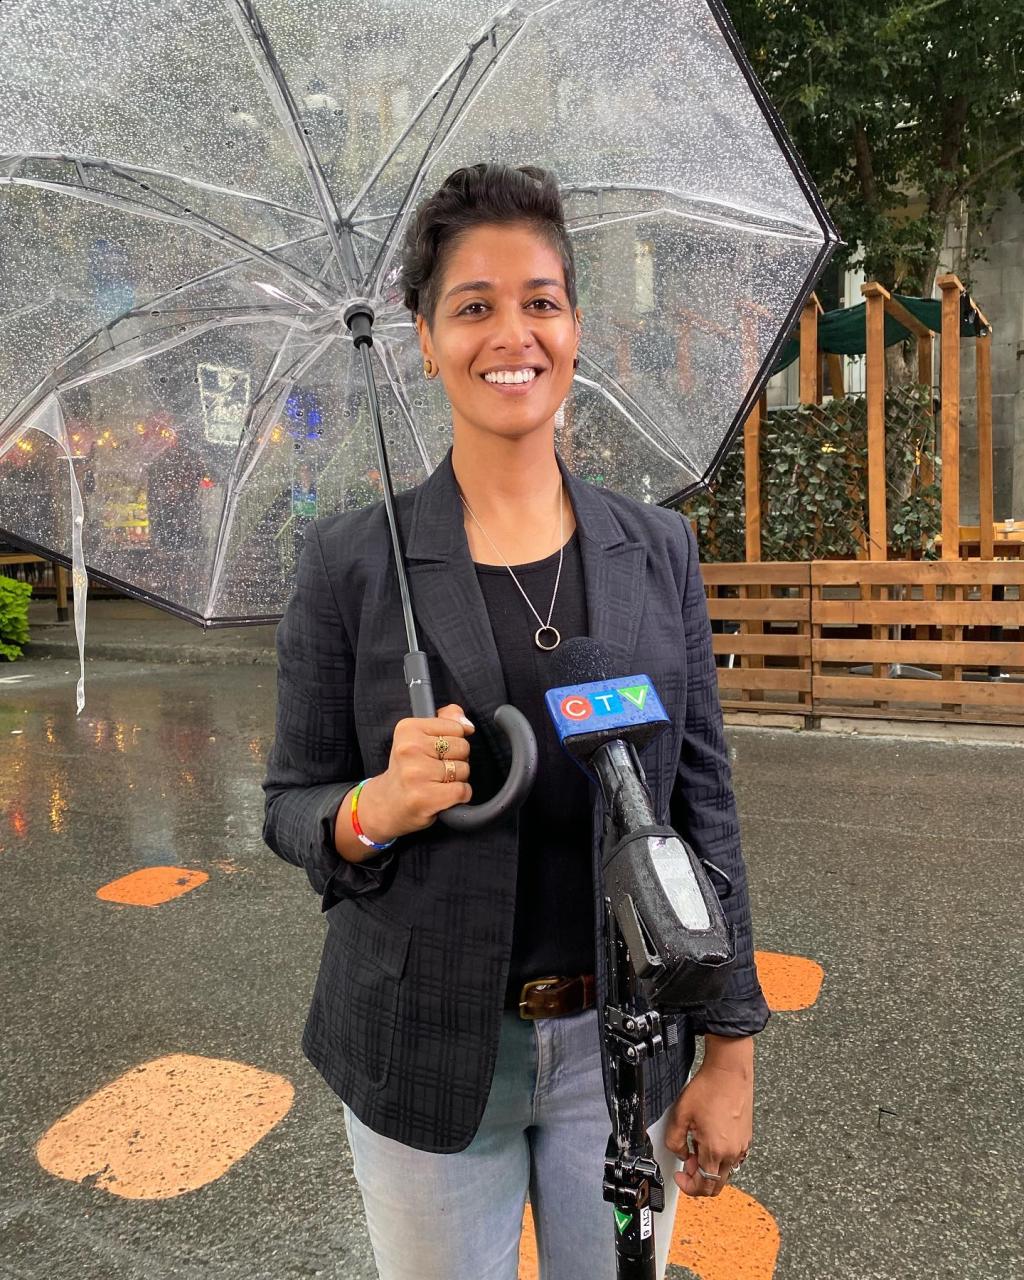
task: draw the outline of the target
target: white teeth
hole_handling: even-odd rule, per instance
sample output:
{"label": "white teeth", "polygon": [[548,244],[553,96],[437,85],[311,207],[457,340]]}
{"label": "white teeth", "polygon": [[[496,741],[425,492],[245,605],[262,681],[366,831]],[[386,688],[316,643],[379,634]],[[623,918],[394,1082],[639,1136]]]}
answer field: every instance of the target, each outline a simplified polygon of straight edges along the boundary
{"label": "white teeth", "polygon": [[531,382],[536,376],[536,371],[532,368],[514,371],[510,370],[502,370],[484,375],[485,380],[491,383],[510,384]]}

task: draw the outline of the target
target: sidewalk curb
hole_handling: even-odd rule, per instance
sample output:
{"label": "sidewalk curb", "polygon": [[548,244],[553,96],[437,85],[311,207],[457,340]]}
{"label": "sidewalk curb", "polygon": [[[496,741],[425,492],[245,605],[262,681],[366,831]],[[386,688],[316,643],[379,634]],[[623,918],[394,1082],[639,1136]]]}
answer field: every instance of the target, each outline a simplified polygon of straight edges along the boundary
{"label": "sidewalk curb", "polygon": [[[93,642],[87,638],[85,648],[86,660],[98,659],[156,664],[215,666],[242,665],[276,666],[276,652],[272,649],[247,649],[189,644],[182,645],[130,644],[98,640]],[[27,643],[22,650],[25,658],[61,658],[78,663],[78,645],[74,641],[40,640]]]}

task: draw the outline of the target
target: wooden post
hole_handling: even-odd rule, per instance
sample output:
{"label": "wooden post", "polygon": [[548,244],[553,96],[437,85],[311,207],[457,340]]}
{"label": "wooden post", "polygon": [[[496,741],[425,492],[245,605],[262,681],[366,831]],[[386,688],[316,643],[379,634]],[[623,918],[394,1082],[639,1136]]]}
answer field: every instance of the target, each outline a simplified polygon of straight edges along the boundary
{"label": "wooden post", "polygon": [[[928,418],[934,418],[933,367],[933,337],[930,330],[927,334],[918,334],[918,381],[928,387]],[[922,485],[931,485],[934,480],[934,468],[933,459],[928,453],[922,457],[920,479]]]}
{"label": "wooden post", "polygon": [[759,562],[761,558],[761,518],[759,453],[760,449],[760,433],[762,418],[762,399],[760,398],[746,419],[744,426],[744,496],[745,518],[745,557],[747,562]]}
{"label": "wooden post", "polygon": [[861,290],[866,302],[866,375],[868,466],[869,553],[872,561],[887,561],[887,517],[885,455],[885,355],[884,332],[885,302],[890,295],[879,283],[864,284]]}
{"label": "wooden post", "polygon": [[57,611],[57,622],[65,622],[69,621],[68,604],[68,572],[63,565],[55,563],[54,569]]}
{"label": "wooden post", "polygon": [[942,292],[941,366],[940,370],[942,486],[942,559],[958,559],[960,555],[959,536],[959,492],[960,476],[959,455],[960,433],[960,297],[964,287],[956,276],[951,274],[940,277],[937,282]]}
{"label": "wooden post", "polygon": [[930,330],[925,333],[918,335],[918,381],[931,389],[933,384],[933,336]]}
{"label": "wooden post", "polygon": [[800,381],[800,403],[805,405],[820,403],[820,370],[818,346],[818,315],[823,312],[816,295],[812,294],[801,312],[800,325],[800,355],[799,359]]}
{"label": "wooden post", "polygon": [[976,394],[979,483],[980,554],[981,560],[992,560],[994,556],[993,465],[992,436],[991,338],[991,337],[990,333],[976,339]]}

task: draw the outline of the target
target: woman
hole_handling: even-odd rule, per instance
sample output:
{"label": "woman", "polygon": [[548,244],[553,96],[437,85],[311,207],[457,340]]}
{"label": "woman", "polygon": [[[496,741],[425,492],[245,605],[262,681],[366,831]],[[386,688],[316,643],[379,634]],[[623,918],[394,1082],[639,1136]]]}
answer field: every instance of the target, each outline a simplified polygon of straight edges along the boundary
{"label": "woman", "polygon": [[[572,251],[554,178],[542,170],[481,165],[457,171],[418,210],[405,240],[404,297],[417,322],[426,379],[440,377],[451,406],[454,446],[426,483],[397,498],[413,600],[440,710],[433,719],[409,718],[401,669],[405,633],[382,503],[313,524],[301,559],[296,588],[279,629],[278,728],[268,770],[265,840],[281,857],[304,867],[327,912],[328,937],[303,1040],[304,1052],[344,1101],[347,1130],[381,1280],[514,1280],[524,1202],[529,1192],[545,1280],[594,1280],[615,1275],[611,1209],[602,1199],[603,1155],[609,1131],[599,1012],[605,993],[600,896],[594,876],[604,806],[598,791],[560,750],[543,706],[562,636],[589,635],[602,644],[621,673],[649,673],[674,725],[641,754],[656,813],[731,875],[736,889],[725,904],[737,931],[738,961],[726,998],[667,1027],[668,1050],[648,1067],[647,1117],[666,1183],[666,1211],[656,1221],[660,1273],[664,1270],[677,1194],[718,1195],[750,1145],[754,1042],[768,1017],[753,965],[750,921],[705,602],[692,531],[680,515],[605,491],[570,476],[554,449],[554,418],[571,387],[581,336]],[[458,833],[435,821],[444,808],[494,794],[508,766],[492,713],[509,700],[532,721],[541,753],[537,781],[523,808],[476,834]],[[687,1084],[697,1032],[705,1036],[704,1064]]]}

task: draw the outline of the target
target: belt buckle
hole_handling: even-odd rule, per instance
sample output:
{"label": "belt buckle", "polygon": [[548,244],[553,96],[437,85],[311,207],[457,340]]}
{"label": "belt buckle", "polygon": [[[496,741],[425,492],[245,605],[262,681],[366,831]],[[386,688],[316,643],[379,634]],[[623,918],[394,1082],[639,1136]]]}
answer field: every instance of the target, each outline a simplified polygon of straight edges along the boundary
{"label": "belt buckle", "polygon": [[538,1013],[527,1012],[526,1006],[529,996],[533,991],[542,991],[548,987],[560,984],[564,979],[557,975],[527,981],[523,986],[520,993],[519,1006],[519,1015],[522,1020],[537,1020],[545,1015]]}

